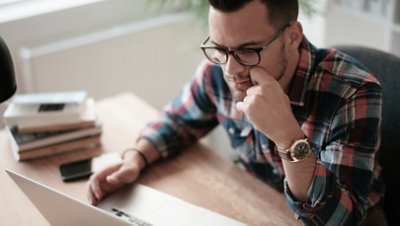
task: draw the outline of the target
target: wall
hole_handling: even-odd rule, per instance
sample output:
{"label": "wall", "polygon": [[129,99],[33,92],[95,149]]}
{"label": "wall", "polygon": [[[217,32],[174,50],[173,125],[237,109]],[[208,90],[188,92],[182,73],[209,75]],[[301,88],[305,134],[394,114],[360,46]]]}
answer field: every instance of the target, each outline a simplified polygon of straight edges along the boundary
{"label": "wall", "polygon": [[15,65],[18,83],[18,93],[63,90],[84,89],[97,99],[125,91],[132,91],[159,108],[169,99],[176,94],[181,86],[193,73],[195,67],[201,58],[201,54],[198,50],[198,46],[203,37],[199,34],[201,29],[197,29],[189,15],[180,13],[173,8],[162,13],[145,1],[115,0],[111,1],[92,1],[88,4],[7,22],[0,23],[0,33],[10,47]]}

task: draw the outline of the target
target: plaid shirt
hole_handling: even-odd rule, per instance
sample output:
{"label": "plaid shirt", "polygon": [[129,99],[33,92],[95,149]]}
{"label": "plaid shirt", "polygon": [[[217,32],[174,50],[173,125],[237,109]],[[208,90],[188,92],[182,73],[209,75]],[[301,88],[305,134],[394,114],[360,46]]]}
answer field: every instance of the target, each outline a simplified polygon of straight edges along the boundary
{"label": "plaid shirt", "polygon": [[318,159],[313,178],[307,194],[308,200],[304,203],[295,200],[287,186],[281,160],[275,149],[274,143],[262,133],[256,130],[246,117],[238,113],[235,102],[223,77],[223,72],[220,66],[205,62],[200,65],[192,81],[187,84],[182,91],[164,110],[160,115],[143,130],[141,136],[147,139],[157,147],[163,157],[176,153],[195,142],[219,124],[223,126],[228,133],[232,146],[250,171],[263,181],[277,188],[284,188],[284,194],[288,201],[289,208],[295,212],[296,217],[308,225],[354,225],[364,217],[367,209],[379,201],[383,190],[383,185],[379,179],[380,169],[375,157],[379,144],[379,130],[381,118],[382,93],[378,81],[359,63],[352,58],[333,49],[317,49],[304,38],[299,50],[300,59],[288,92],[293,113],[312,146],[312,150]]}

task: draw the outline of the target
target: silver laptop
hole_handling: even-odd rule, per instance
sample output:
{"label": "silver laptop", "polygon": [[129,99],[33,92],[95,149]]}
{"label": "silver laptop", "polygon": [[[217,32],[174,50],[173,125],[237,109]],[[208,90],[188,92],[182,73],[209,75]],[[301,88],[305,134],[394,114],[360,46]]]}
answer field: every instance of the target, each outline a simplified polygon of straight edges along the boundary
{"label": "silver laptop", "polygon": [[223,226],[242,226],[246,224],[240,222],[203,208],[188,203],[179,199],[146,186],[137,184],[126,187],[108,197],[97,206],[93,206],[62,193],[10,170],[5,169],[7,173],[25,194],[51,225],[113,225],[144,225],[142,226],[154,225],[189,226],[187,225],[202,226],[210,226],[214,225]]}

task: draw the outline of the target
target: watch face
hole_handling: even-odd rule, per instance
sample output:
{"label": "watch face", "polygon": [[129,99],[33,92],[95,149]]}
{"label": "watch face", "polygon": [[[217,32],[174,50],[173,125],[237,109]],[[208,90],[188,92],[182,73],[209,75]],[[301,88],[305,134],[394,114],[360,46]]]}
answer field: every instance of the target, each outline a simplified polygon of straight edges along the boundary
{"label": "watch face", "polygon": [[310,151],[310,148],[307,142],[303,141],[296,144],[292,153],[292,158],[297,161],[305,159],[308,155]]}

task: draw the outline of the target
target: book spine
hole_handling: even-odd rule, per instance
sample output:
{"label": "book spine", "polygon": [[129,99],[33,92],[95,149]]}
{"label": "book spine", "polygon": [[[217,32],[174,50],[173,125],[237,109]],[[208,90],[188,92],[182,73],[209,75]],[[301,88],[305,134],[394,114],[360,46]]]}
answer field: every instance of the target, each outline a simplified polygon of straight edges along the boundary
{"label": "book spine", "polygon": [[6,133],[9,138],[10,139],[8,139],[13,156],[16,159],[14,160],[20,161],[20,158],[18,154],[19,150],[18,144],[16,142],[9,128],[6,125],[5,129]]}
{"label": "book spine", "polygon": [[25,160],[32,159],[40,157],[48,156],[62,153],[72,151],[83,149],[94,148],[100,145],[100,136],[92,136],[94,137],[90,137],[68,142],[50,146],[42,148],[35,149],[18,153],[19,160]]}
{"label": "book spine", "polygon": [[72,132],[59,135],[52,137],[42,139],[19,145],[19,150],[20,152],[41,147],[50,145],[58,143],[72,140],[77,139],[81,137],[90,136],[101,134],[101,125],[97,125],[96,127],[88,128],[89,129],[77,130]]}

